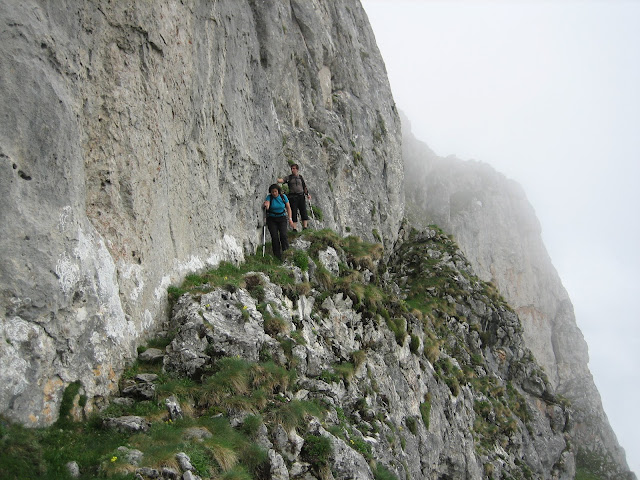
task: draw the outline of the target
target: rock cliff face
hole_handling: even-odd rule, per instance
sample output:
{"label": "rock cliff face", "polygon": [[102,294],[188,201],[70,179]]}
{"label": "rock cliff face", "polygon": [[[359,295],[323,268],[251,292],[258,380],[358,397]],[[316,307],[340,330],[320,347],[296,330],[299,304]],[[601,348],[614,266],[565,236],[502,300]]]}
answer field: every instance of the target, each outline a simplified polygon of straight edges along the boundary
{"label": "rock cliff face", "polygon": [[414,225],[423,226],[434,223],[453,235],[480,278],[493,283],[514,309],[522,322],[526,344],[543,367],[556,392],[571,400],[575,408],[575,440],[578,446],[592,452],[599,452],[609,458],[624,471],[628,470],[624,454],[608,421],[588,366],[588,347],[576,323],[572,304],[543,244],[539,222],[520,185],[497,172],[489,165],[471,161],[462,161],[453,157],[441,158],[411,134],[409,122],[403,119],[403,155],[405,160],[407,215]]}
{"label": "rock cliff face", "polygon": [[[438,319],[402,310],[386,316],[373,296],[365,314],[361,304],[375,270],[367,261],[356,265],[327,248],[325,269],[337,278],[347,263],[361,287],[324,296],[305,294],[293,308],[268,279],[259,280],[282,316],[297,326],[307,347],[288,352],[264,326],[264,312],[252,312],[239,335],[230,301],[251,301],[248,297],[220,299],[224,292],[209,292],[207,299],[183,297],[173,325],[184,333],[166,350],[167,368],[194,378],[214,363],[208,354],[240,356],[253,363],[265,346],[282,364],[297,358],[302,389],[335,404],[332,420],[343,437],[330,434],[339,478],[372,478],[371,456],[375,454],[401,478],[470,478],[519,476],[570,478],[575,470],[569,436],[588,448],[601,446],[622,467],[625,459],[608,424],[587,366],[587,349],[574,320],[571,304],[544,250],[535,216],[520,189],[484,165],[438,159],[425,147],[406,141],[407,166],[405,180],[400,126],[383,65],[363,9],[357,0],[77,1],[7,1],[0,2],[0,96],[4,102],[0,121],[0,329],[0,414],[30,426],[48,425],[57,418],[63,390],[70,384],[81,385],[85,415],[108,403],[106,398],[120,389],[119,379],[124,366],[136,357],[136,348],[159,329],[167,317],[167,288],[192,273],[225,261],[240,262],[261,243],[261,202],[269,185],[296,161],[323,216],[321,226],[380,242],[390,259],[386,285],[401,297],[416,287],[434,302],[420,306],[427,313],[434,304],[440,311]],[[432,228],[417,239],[400,230],[406,190],[413,224],[436,223],[455,236],[473,267],[449,243],[442,252],[432,242],[446,238]],[[443,284],[411,284],[412,275],[434,268],[449,279]],[[491,280],[515,308],[514,312],[472,277],[473,268],[483,280]],[[278,433],[280,458],[299,439]],[[570,412],[554,394],[569,396],[576,408],[574,427]],[[351,439],[362,448],[357,456],[343,444]],[[344,405],[354,423],[345,424],[338,414]],[[531,349],[549,377],[543,375],[527,349]],[[329,435],[315,423],[311,436]],[[317,279],[321,286],[329,277],[322,270]],[[402,426],[414,435],[397,435]],[[314,304],[323,315],[311,315]],[[215,313],[208,307],[222,301]]]}
{"label": "rock cliff face", "polygon": [[[211,394],[182,394],[179,403],[185,412],[220,410],[238,430],[255,415],[263,421],[256,440],[268,453],[268,474],[255,478],[290,479],[458,479],[509,478],[574,479],[575,465],[568,439],[571,433],[570,410],[554,396],[524,342],[519,320],[500,297],[474,275],[471,266],[451,239],[439,230],[404,231],[388,263],[380,261],[381,250],[352,240],[314,234],[298,238],[293,245],[299,252],[269,275],[253,271],[228,279],[229,285],[216,287],[210,277],[179,298],[167,328],[176,335],[161,353],[164,371],[194,379]],[[282,420],[279,412],[308,408],[310,402],[321,407],[320,412],[308,412],[304,421]],[[288,381],[271,382],[268,378],[277,369],[293,372]],[[131,398],[135,384],[120,390]],[[130,419],[106,418],[109,425]],[[323,441],[327,446],[322,456],[316,446]],[[142,378],[137,388],[149,387]]]}
{"label": "rock cliff face", "polygon": [[137,344],[165,317],[166,288],[189,272],[215,265],[222,259],[239,261],[261,241],[261,202],[270,183],[289,171],[288,162],[299,162],[316,205],[324,211],[324,226],[393,244],[403,212],[400,129],[383,64],[362,8],[357,0],[250,0],[139,2],[66,1],[50,2],[9,0],[0,3],[0,96],[4,101],[0,125],[0,194],[3,199],[0,220],[0,315],[2,334],[0,349],[0,414],[31,425],[46,425],[55,419],[64,385],[79,380],[96,403],[114,390],[124,363],[132,358]]}

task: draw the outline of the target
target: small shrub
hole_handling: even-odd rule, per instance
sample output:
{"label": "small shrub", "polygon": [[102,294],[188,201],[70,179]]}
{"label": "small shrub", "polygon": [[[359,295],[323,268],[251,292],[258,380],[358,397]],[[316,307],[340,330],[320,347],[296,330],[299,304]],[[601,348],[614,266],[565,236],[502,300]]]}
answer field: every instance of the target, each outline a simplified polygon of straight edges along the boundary
{"label": "small shrub", "polygon": [[155,348],[163,350],[170,344],[173,339],[173,334],[169,335],[163,336],[153,338],[148,341],[146,347],[149,348]]}
{"label": "small shrub", "polygon": [[242,466],[236,466],[229,470],[224,472],[219,478],[219,480],[253,480],[253,476]]}
{"label": "small shrub", "polygon": [[307,254],[304,250],[294,250],[292,256],[293,263],[303,271],[308,271],[309,267],[309,258]]}
{"label": "small shrub", "polygon": [[295,294],[299,296],[307,296],[311,292],[312,288],[311,284],[308,282],[300,282],[302,283],[297,283],[295,286]]}
{"label": "small shrub", "polygon": [[471,363],[472,361],[473,365],[480,366],[484,364],[483,358],[481,354],[478,354],[476,353],[471,355]]}
{"label": "small shrub", "polygon": [[292,332],[291,333],[291,337],[294,342],[298,345],[306,345],[306,341],[303,334],[301,330],[296,330]]}
{"label": "small shrub", "polygon": [[418,352],[420,344],[420,340],[418,336],[414,334],[411,334],[410,351],[415,354]]}
{"label": "small shrub", "polygon": [[376,462],[376,463],[372,470],[375,480],[398,480],[397,476],[390,471],[382,464]]}
{"label": "small shrub", "polygon": [[399,317],[387,319],[387,325],[394,334],[397,343],[401,346],[403,345],[405,337],[407,336],[406,325],[406,319]]}
{"label": "small shrub", "polygon": [[252,297],[256,299],[258,303],[261,303],[265,301],[265,293],[264,286],[260,284],[255,284],[257,285],[248,286],[248,291]]}
{"label": "small shrub", "polygon": [[449,388],[453,396],[456,397],[459,395],[460,391],[460,385],[458,379],[455,377],[445,377],[445,382]]}
{"label": "small shrub", "polygon": [[420,411],[423,422],[427,430],[429,430],[430,422],[431,399],[431,395],[428,393],[426,393],[424,402],[420,406]]}
{"label": "small shrub", "polygon": [[179,287],[173,286],[169,286],[167,289],[168,296],[170,307],[172,307],[183,294],[187,292],[187,289]]}
{"label": "small shrub", "polygon": [[347,443],[354,449],[364,456],[368,460],[372,459],[372,449],[371,445],[364,440],[358,437],[349,439],[351,440]]}
{"label": "small shrub", "polygon": [[311,401],[305,401],[294,400],[275,407],[268,411],[265,417],[268,421],[271,421],[281,425],[287,430],[294,428],[298,428],[306,424],[305,417],[309,415],[318,417],[322,415],[325,410],[317,404]]}
{"label": "small shrub", "polygon": [[267,314],[264,319],[264,332],[271,336],[276,336],[285,333],[287,330],[287,324],[284,319],[278,316],[272,316]]}
{"label": "small shrub", "polygon": [[355,373],[355,365],[349,362],[343,362],[345,363],[335,364],[333,366],[334,371],[346,381],[350,381],[353,377]]}
{"label": "small shrub", "polygon": [[357,369],[363,364],[366,359],[366,352],[363,350],[359,350],[352,353],[352,357],[355,369]]}
{"label": "small shrub", "polygon": [[315,276],[318,283],[322,288],[326,290],[330,290],[333,288],[334,282],[331,274],[324,266],[320,266],[317,270]]}
{"label": "small shrub", "polygon": [[324,370],[320,375],[319,378],[323,381],[330,384],[335,383],[339,383],[342,377],[337,373],[333,371],[328,370]]}
{"label": "small shrub", "polygon": [[493,477],[494,469],[495,469],[494,465],[490,463],[487,463],[483,465],[484,472],[487,478],[491,478]]}
{"label": "small shrub", "polygon": [[313,213],[313,215],[317,221],[322,221],[323,219],[323,212],[318,206],[314,205],[311,206],[311,210]]}
{"label": "small shrub", "polygon": [[406,425],[409,430],[413,435],[417,435],[417,423],[415,418],[413,417],[407,417],[405,421]]}
{"label": "small shrub", "polygon": [[263,423],[263,418],[259,415],[248,415],[244,420],[241,427],[241,430],[250,437],[254,436],[259,432],[260,427]]}
{"label": "small shrub", "polygon": [[301,452],[302,458],[316,468],[324,466],[328,464],[329,457],[332,452],[332,446],[330,438],[310,434],[304,437],[304,443]]}

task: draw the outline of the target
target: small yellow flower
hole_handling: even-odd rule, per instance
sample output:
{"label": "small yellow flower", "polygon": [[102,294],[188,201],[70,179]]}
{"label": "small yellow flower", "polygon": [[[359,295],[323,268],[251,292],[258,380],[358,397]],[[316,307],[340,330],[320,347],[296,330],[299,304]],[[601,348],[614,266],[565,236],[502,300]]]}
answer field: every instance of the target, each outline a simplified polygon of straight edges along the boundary
{"label": "small yellow flower", "polygon": [[112,463],[117,461],[118,457],[117,456],[113,456],[111,459],[111,461]]}
{"label": "small yellow flower", "polygon": [[243,310],[246,310],[248,308],[245,304],[245,306],[243,306]]}

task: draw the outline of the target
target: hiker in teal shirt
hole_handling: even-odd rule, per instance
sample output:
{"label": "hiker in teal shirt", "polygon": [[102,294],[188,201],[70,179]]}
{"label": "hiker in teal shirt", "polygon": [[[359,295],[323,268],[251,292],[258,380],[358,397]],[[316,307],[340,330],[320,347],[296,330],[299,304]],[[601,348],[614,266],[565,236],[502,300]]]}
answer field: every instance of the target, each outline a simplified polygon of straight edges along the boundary
{"label": "hiker in teal shirt", "polygon": [[293,229],[292,213],[289,201],[286,195],[283,194],[280,186],[276,184],[272,184],[269,188],[269,193],[265,199],[263,206],[267,211],[267,225],[272,241],[273,255],[282,260],[282,252],[288,248],[287,227],[288,223]]}

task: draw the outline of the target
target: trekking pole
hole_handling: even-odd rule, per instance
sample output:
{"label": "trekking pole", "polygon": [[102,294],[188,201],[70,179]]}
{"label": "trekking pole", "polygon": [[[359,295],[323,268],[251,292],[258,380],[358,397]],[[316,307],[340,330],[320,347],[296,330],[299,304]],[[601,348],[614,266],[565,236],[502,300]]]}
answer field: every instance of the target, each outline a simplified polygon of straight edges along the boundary
{"label": "trekking pole", "polygon": [[267,212],[265,207],[263,205],[263,238],[262,253],[262,257],[266,256],[265,255],[266,237],[266,222]]}
{"label": "trekking pole", "polygon": [[310,198],[310,196],[309,195],[307,199],[309,204],[309,209],[311,212],[314,223],[315,225],[316,221],[315,215],[314,213]]}

